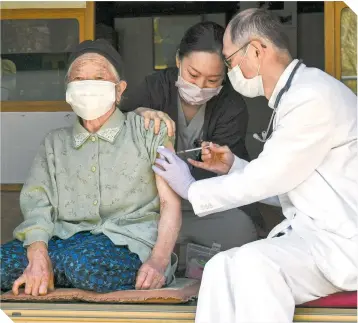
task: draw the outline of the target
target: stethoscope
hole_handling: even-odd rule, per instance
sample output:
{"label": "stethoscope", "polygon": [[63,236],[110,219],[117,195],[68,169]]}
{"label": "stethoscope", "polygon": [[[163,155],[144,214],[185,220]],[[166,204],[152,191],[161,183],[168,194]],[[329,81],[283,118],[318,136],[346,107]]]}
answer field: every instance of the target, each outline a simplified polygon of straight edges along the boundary
{"label": "stethoscope", "polygon": [[274,118],[276,114],[277,108],[282,97],[284,93],[288,91],[291,85],[292,81],[293,78],[300,65],[302,64],[302,60],[299,60],[299,61],[294,68],[291,73],[285,85],[280,91],[275,101],[273,111],[266,131],[262,131],[261,134],[261,138],[258,133],[253,134],[253,138],[263,143],[265,143],[268,139],[267,137],[270,129],[272,125]]}

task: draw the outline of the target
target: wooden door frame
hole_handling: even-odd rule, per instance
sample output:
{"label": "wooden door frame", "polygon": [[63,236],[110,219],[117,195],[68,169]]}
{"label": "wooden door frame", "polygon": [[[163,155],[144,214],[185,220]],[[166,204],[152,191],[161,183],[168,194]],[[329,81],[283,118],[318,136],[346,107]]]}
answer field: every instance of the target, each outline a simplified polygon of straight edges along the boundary
{"label": "wooden door frame", "polygon": [[341,1],[325,1],[324,8],[325,39],[325,70],[327,73],[340,80],[341,78],[341,45],[340,41],[341,31],[341,13],[344,8],[349,8],[348,5]]}

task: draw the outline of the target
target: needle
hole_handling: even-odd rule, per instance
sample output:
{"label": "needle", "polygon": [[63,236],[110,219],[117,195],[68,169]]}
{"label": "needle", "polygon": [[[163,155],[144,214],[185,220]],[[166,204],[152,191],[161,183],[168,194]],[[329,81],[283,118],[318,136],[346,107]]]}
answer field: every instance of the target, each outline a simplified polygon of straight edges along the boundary
{"label": "needle", "polygon": [[184,154],[189,152],[201,150],[205,148],[206,148],[206,149],[210,147],[211,146],[206,146],[202,147],[191,149],[180,151],[175,153],[178,155],[179,154]]}

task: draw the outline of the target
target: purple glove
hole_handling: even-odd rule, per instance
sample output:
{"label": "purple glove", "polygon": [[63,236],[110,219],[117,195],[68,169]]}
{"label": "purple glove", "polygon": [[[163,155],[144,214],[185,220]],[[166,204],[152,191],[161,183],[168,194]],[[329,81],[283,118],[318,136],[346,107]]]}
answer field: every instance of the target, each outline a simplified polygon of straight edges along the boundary
{"label": "purple glove", "polygon": [[196,181],[191,174],[188,166],[185,162],[167,148],[158,147],[157,152],[164,158],[155,160],[155,163],[161,166],[164,170],[161,169],[155,165],[152,166],[153,171],[158,175],[165,179],[165,180],[174,191],[184,199],[188,200],[188,193],[190,185]]}

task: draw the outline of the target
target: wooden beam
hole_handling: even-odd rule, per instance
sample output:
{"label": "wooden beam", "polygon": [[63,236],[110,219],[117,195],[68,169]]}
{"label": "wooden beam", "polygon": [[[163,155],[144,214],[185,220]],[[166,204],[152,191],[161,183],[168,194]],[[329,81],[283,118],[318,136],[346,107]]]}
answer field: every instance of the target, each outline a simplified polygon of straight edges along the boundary
{"label": "wooden beam", "polygon": [[335,77],[335,3],[332,1],[325,1],[324,8],[324,15],[325,47],[325,71],[329,74]]}
{"label": "wooden beam", "polygon": [[94,40],[95,38],[95,2],[93,1],[87,1],[86,3],[85,16],[85,40]]}
{"label": "wooden beam", "polygon": [[[66,322],[74,323],[79,322],[93,323],[104,322],[149,323],[159,322],[174,323],[194,323],[196,307],[194,301],[189,304],[173,305],[159,305],[138,304],[134,305],[124,304],[86,304],[64,303],[24,303],[2,302],[2,309],[15,323],[19,322],[45,322],[49,323]],[[296,308],[294,322],[356,322],[357,318],[357,314],[356,309],[314,308]]]}
{"label": "wooden beam", "polygon": [[72,112],[72,107],[64,101],[1,101],[1,112]]}
{"label": "wooden beam", "polygon": [[3,191],[8,191],[17,192],[21,191],[23,184],[1,184],[0,190]]}

